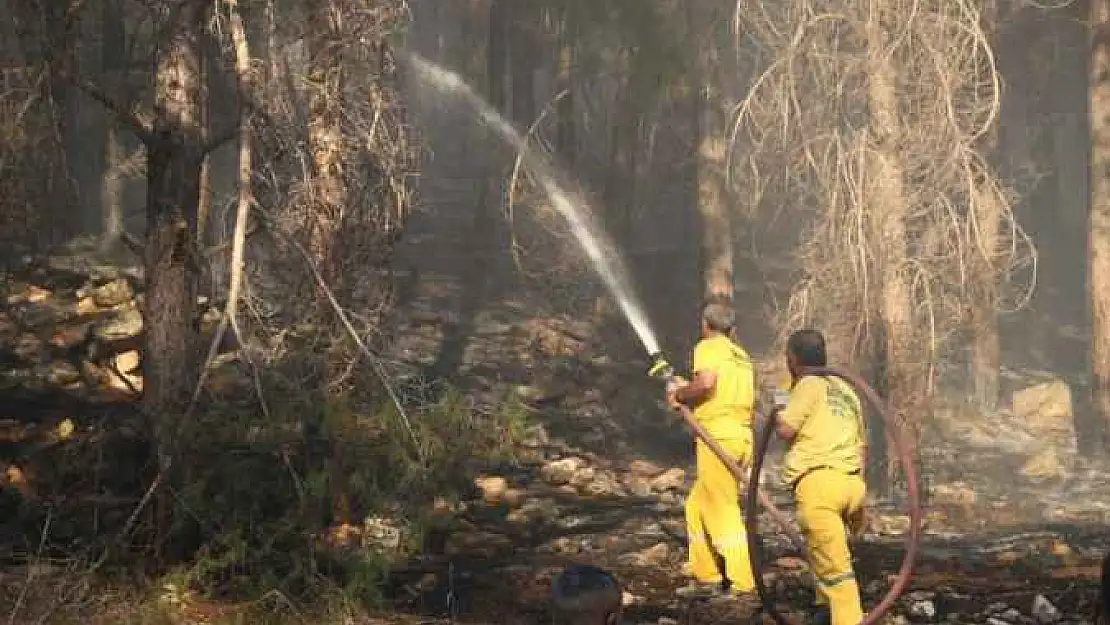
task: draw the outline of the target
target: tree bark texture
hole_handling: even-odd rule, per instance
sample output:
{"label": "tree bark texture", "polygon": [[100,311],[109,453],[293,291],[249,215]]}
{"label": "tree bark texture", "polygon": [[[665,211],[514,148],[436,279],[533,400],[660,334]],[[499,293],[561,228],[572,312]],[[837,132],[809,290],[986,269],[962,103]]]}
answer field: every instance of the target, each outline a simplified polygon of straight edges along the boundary
{"label": "tree bark texture", "polygon": [[[905,272],[907,267],[906,228],[907,200],[905,195],[902,164],[898,152],[898,106],[896,90],[896,73],[886,47],[886,34],[875,1],[866,25],[868,85],[871,139],[867,173],[869,188],[868,209],[880,283],[877,306],[877,323],[875,365],[878,390],[897,408],[911,408],[916,401],[914,354],[912,343],[913,324],[911,295]],[[880,473],[885,473],[886,482],[881,485],[889,489],[897,464],[891,432],[883,432],[886,454],[873,453],[869,455],[874,463],[885,463],[885,472],[873,465],[873,477],[880,478]]]}
{"label": "tree bark texture", "polygon": [[[338,8],[328,1],[312,12],[308,46],[309,64],[308,77],[309,93],[309,131],[308,144],[313,166],[313,204],[309,216],[309,249],[327,283],[335,288],[339,273],[338,237],[348,194],[344,168],[344,141],[341,124],[344,73],[342,61],[342,42],[339,35]],[[325,297],[320,297],[321,310],[330,308]]]}
{"label": "tree bark texture", "polygon": [[204,158],[200,123],[202,90],[200,68],[202,23],[207,4],[191,0],[182,11],[180,24],[171,29],[172,34],[156,51],[155,117],[152,138],[148,146],[145,261],[147,283],[143,307],[145,327],[145,347],[142,362],[144,381],[144,407],[156,420],[154,428],[160,456],[164,461],[171,455],[179,429],[178,417],[184,410],[198,378],[196,297],[199,271],[199,256],[196,246],[197,213],[200,191],[201,166]]}
{"label": "tree bark texture", "polygon": [[727,143],[724,135],[725,113],[716,106],[722,90],[717,80],[718,55],[716,29],[722,16],[708,3],[690,3],[696,54],[694,69],[694,88],[690,93],[691,101],[692,125],[697,134],[696,168],[697,200],[702,230],[700,251],[703,283],[703,293],[706,298],[724,298],[731,301],[734,297],[733,265],[734,261],[732,218],[725,181]]}
{"label": "tree bark texture", "polygon": [[1092,406],[1102,424],[1104,441],[1110,439],[1105,433],[1110,427],[1110,0],[1091,0],[1090,12],[1091,41],[1090,92],[1091,174],[1088,239],[1090,315],[1092,328],[1090,362]]}

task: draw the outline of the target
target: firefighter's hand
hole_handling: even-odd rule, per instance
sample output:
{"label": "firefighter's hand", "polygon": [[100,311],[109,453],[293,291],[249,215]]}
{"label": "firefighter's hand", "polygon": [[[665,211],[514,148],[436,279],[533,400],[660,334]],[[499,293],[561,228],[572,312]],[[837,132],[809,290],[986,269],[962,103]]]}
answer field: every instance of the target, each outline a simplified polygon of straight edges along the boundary
{"label": "firefighter's hand", "polygon": [[682,404],[677,399],[677,391],[690,383],[680,376],[674,376],[667,382],[666,391],[666,399],[668,406],[672,409],[677,410],[681,408]]}
{"label": "firefighter's hand", "polygon": [[790,395],[789,391],[777,388],[772,391],[772,405],[776,411],[784,409],[788,403]]}

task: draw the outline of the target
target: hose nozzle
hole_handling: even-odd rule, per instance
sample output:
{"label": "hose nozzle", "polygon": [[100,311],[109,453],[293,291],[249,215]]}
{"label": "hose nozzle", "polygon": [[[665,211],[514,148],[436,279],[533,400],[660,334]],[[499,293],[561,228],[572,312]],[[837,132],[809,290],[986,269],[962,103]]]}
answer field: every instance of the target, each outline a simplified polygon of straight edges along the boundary
{"label": "hose nozzle", "polygon": [[647,372],[648,376],[659,379],[668,380],[676,375],[675,369],[665,358],[662,352],[657,352],[650,356],[651,364]]}

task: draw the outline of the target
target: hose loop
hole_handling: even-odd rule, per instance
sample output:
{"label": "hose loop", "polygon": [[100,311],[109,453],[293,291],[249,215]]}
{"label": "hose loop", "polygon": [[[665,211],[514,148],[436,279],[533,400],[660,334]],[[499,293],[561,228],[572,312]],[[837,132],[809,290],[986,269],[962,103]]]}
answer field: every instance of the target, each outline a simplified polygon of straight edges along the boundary
{"label": "hose loop", "polygon": [[[922,512],[919,492],[917,468],[914,463],[913,446],[897,421],[890,407],[868,384],[855,374],[838,367],[814,367],[803,370],[802,375],[834,376],[850,384],[873,408],[881,417],[888,431],[893,433],[897,456],[905,472],[910,523],[904,556],[898,573],[893,584],[884,597],[863,619],[859,625],[873,625],[887,613],[907,587],[911,579],[919,548]],[[758,493],[763,463],[774,432],[774,411],[769,419],[763,420],[764,425],[756,434],[754,460],[745,494],[744,517],[751,561],[758,593],[764,610],[780,625],[790,625],[777,609],[763,579],[762,566],[763,562],[762,545],[758,535]]]}

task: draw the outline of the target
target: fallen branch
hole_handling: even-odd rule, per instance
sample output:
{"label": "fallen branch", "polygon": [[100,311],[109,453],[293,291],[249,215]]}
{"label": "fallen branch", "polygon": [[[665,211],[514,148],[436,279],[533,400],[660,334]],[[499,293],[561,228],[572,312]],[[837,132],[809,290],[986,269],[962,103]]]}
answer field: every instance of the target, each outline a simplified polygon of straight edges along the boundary
{"label": "fallen branch", "polygon": [[[181,422],[185,423],[195,407],[208,376],[210,366],[217,356],[220,344],[229,327],[233,325],[238,334],[236,319],[242,280],[247,227],[252,201],[251,179],[252,171],[250,112],[247,106],[240,102],[238,131],[240,140],[238,194],[236,218],[232,241],[232,254],[229,270],[228,296],[224,311],[211,342],[189,405]],[[238,0],[225,0],[229,9],[232,39],[234,43],[236,75],[240,93],[246,92],[250,79],[250,60],[248,44],[242,18],[239,11]]]}
{"label": "fallen branch", "polygon": [[152,130],[153,126],[152,122],[131,109],[120,104],[96,85],[72,75],[67,74],[66,78],[78,89],[84,93],[90,98],[100,104],[125,125],[138,137],[143,144],[149,145],[155,138]]}

